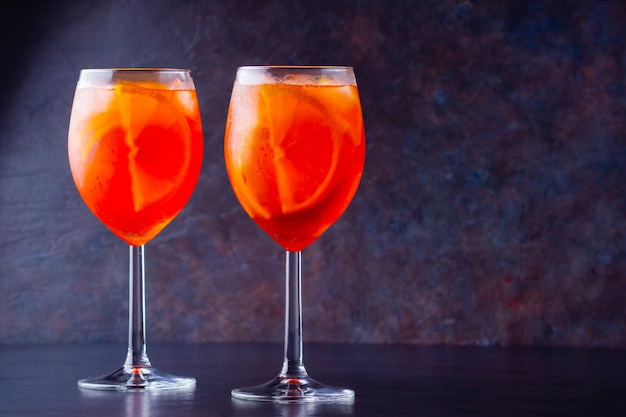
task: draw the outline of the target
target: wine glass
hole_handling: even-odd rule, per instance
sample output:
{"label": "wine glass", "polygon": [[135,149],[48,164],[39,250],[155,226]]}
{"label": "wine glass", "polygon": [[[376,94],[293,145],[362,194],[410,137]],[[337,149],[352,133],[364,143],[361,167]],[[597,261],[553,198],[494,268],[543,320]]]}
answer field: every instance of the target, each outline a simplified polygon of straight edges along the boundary
{"label": "wine glass", "polygon": [[354,398],[354,390],[325,385],[311,378],[305,369],[302,353],[301,277],[301,251],[313,242],[339,218],[352,200],[361,179],[365,157],[365,138],[361,107],[354,70],[350,67],[294,66],[248,66],[238,68],[232,91],[225,132],[225,163],[232,188],[244,210],[265,232],[286,250],[286,293],[284,359],[281,371],[275,378],[264,384],[231,390],[232,396],[240,399],[291,402],[350,400]]}
{"label": "wine glass", "polygon": [[116,69],[81,69],[74,97],[68,135],[68,157],[73,179],[83,200],[97,218],[130,247],[129,290],[129,332],[127,357],[122,367],[107,375],[78,380],[78,386],[89,389],[152,390],[191,387],[195,385],[195,378],[174,376],[161,372],[151,365],[146,349],[145,332],[145,300],[144,245],[162,230],[183,208],[193,192],[201,170],[204,145],[200,114],[194,84],[189,69],[120,68]]}

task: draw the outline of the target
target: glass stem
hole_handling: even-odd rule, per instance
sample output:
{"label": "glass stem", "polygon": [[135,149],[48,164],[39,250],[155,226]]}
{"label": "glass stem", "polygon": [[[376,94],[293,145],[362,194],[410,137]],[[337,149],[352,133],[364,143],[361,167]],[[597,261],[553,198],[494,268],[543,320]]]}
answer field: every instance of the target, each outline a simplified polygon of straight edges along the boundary
{"label": "glass stem", "polygon": [[134,246],[130,245],[130,252],[129,277],[129,329],[128,352],[124,367],[127,372],[131,372],[133,368],[143,368],[151,366],[146,350],[145,333],[145,280],[144,257],[144,246]]}
{"label": "glass stem", "polygon": [[302,323],[301,300],[301,251],[286,251],[286,297],[285,320],[284,359],[283,365],[280,376],[284,378],[302,378],[307,377],[307,373],[303,363],[302,352]]}

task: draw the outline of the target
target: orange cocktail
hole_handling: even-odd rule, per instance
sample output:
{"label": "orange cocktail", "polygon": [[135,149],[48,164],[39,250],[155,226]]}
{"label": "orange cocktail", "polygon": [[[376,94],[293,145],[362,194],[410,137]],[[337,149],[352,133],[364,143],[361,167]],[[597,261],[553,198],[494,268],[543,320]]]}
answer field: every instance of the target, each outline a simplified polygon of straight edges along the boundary
{"label": "orange cocktail", "polygon": [[96,216],[120,238],[131,245],[143,245],[163,229],[185,205],[193,191],[201,168],[203,145],[200,115],[194,90],[180,89],[155,82],[120,82],[105,88],[87,85],[77,87],[69,133],[69,161],[76,185],[84,201]]}
{"label": "orange cocktail", "polygon": [[189,70],[161,68],[121,68],[117,69],[87,69],[81,70],[74,97],[68,135],[68,157],[73,179],[82,198],[93,214],[117,236],[129,245],[129,345],[126,360],[123,366],[109,374],[78,380],[79,386],[87,389],[154,390],[195,386],[193,377],[179,377],[163,373],[152,366],[146,353],[145,332],[145,244],[158,234],[184,207],[191,195],[199,177],[203,156],[203,136],[199,109],[194,83]]}
{"label": "orange cocktail", "polygon": [[359,184],[364,163],[365,141],[361,109],[357,87],[332,80],[312,80],[308,75],[275,82],[268,80],[237,80],[233,88],[225,135],[225,161],[232,187],[244,209],[272,238],[289,251],[299,251],[314,241],[337,220],[349,204]]}
{"label": "orange cocktail", "polygon": [[233,190],[245,211],[257,224],[286,250],[285,354],[282,369],[277,377],[260,385],[238,388],[230,392],[238,399],[286,402],[343,401],[354,399],[354,390],[325,385],[309,377],[302,360],[301,273],[301,251],[319,237],[342,215],[354,196],[361,178],[365,156],[365,137],[359,94],[353,69],[348,67],[299,66],[251,66],[238,68],[232,91],[225,132],[225,163]]}

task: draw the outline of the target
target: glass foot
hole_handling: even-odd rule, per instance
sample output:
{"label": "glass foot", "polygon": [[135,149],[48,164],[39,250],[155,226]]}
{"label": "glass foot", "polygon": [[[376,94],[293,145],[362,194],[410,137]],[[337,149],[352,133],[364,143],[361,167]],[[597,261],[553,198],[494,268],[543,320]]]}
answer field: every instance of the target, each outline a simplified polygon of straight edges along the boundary
{"label": "glass foot", "polygon": [[183,377],[170,375],[159,371],[153,367],[148,367],[136,367],[128,369],[123,367],[107,375],[82,379],[78,381],[79,387],[87,389],[128,391],[151,390],[184,389],[188,389],[194,387],[196,383],[195,377]]}
{"label": "glass foot", "polygon": [[255,386],[234,389],[230,392],[234,398],[248,400],[282,402],[290,402],[297,403],[330,401],[339,402],[353,402],[355,395],[354,391],[348,388],[336,387],[325,385],[307,376],[296,378],[290,378],[282,376],[278,376],[267,383]]}

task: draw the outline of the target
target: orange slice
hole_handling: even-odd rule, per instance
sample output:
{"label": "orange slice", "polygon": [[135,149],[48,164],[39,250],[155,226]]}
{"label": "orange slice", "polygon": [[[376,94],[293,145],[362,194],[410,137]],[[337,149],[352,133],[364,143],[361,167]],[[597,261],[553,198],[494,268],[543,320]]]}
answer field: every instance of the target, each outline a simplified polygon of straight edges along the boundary
{"label": "orange slice", "polygon": [[232,137],[237,139],[227,141],[227,146],[225,150],[225,160],[233,188],[244,209],[252,218],[259,217],[269,219],[273,214],[280,213],[280,206],[277,202],[276,191],[276,176],[275,169],[272,163],[273,159],[273,150],[269,144],[268,130],[258,125],[248,129],[243,133],[227,126],[227,137]]}
{"label": "orange slice", "polygon": [[338,163],[342,134],[346,129],[323,102],[315,93],[326,88],[312,86],[278,85],[263,85],[261,89],[262,114],[265,115],[274,154],[273,159],[276,175],[276,180],[282,213],[291,214],[307,209],[317,203],[327,192]]}
{"label": "orange slice", "polygon": [[[150,85],[117,84],[114,90],[114,99],[107,110],[93,118],[87,125],[89,141],[82,150],[82,160],[86,162],[96,160],[103,162],[111,160],[107,153],[124,153],[117,156],[116,170],[126,165],[130,176],[131,186],[132,208],[137,212],[171,196],[178,188],[187,172],[190,164],[191,133],[182,105],[175,100],[176,92],[168,91],[164,86]],[[121,158],[127,160],[119,166]]]}
{"label": "orange slice", "polygon": [[190,166],[191,132],[182,108],[173,99],[173,93],[163,87],[155,89],[123,84],[117,84],[116,89],[116,99],[120,115],[121,124],[125,132],[125,141],[128,147],[128,166],[130,174],[133,203],[135,211],[140,211],[151,205],[172,195],[182,182]]}
{"label": "orange slice", "polygon": [[269,131],[261,113],[263,109],[260,105],[260,85],[244,86],[236,84],[233,91],[229,108],[225,132],[225,162],[232,188],[245,211],[253,218],[261,218],[268,219],[281,212],[276,185],[276,171],[273,163],[274,157],[274,150],[270,142]]}

